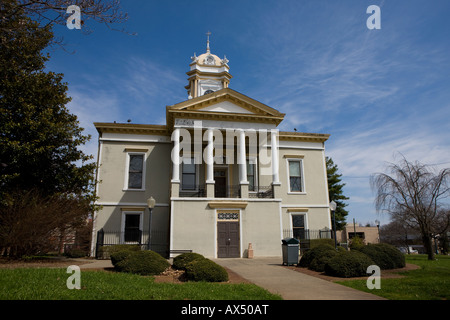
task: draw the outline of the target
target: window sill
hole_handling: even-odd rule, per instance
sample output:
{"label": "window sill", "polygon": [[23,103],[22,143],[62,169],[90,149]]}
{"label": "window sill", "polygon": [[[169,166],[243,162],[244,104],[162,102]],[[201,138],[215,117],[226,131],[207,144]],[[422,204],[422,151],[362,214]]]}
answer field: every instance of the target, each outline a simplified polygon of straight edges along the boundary
{"label": "window sill", "polygon": [[140,192],[144,192],[147,190],[143,189],[123,189],[122,191],[126,192],[129,191]]}
{"label": "window sill", "polygon": [[307,193],[305,192],[288,192],[288,194],[293,195],[307,195]]}

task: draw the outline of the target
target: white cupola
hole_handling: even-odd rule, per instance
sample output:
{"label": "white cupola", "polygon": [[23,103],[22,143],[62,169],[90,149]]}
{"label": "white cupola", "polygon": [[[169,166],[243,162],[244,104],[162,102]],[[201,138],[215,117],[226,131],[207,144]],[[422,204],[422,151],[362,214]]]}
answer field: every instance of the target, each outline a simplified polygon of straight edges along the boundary
{"label": "white cupola", "polygon": [[222,59],[210,52],[209,37],[212,34],[208,31],[207,36],[207,48],[206,52],[197,57],[195,53],[193,57],[191,57],[192,62],[190,64],[190,71],[187,72],[189,83],[185,88],[188,90],[188,98],[190,99],[217,91],[228,87],[230,80],[232,77],[229,73],[228,59],[225,57]]}

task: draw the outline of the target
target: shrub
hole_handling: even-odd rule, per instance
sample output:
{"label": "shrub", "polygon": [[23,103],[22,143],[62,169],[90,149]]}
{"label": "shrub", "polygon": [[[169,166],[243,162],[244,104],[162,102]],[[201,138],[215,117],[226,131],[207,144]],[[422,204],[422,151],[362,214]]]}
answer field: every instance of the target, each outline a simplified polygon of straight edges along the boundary
{"label": "shrub", "polygon": [[310,248],[312,249],[318,246],[323,245],[328,245],[334,247],[334,239],[331,239],[325,238],[323,239],[311,239],[310,242]]}
{"label": "shrub", "polygon": [[122,250],[124,251],[119,251],[115,252],[110,255],[111,262],[116,270],[119,271],[121,271],[121,267],[119,264],[120,262],[124,260],[130,255],[134,252],[133,251],[127,250]]}
{"label": "shrub", "polygon": [[390,269],[394,269],[395,268],[395,264],[391,256],[379,247],[374,245],[369,245],[362,248],[358,250],[371,258],[377,266],[378,266],[383,270]]}
{"label": "shrub", "polygon": [[107,250],[109,253],[110,258],[113,265],[116,269],[116,270],[120,271],[120,267],[118,265],[119,262],[123,260],[131,254],[131,253],[141,251],[141,250],[140,246],[136,245],[113,245],[115,246],[108,247]]}
{"label": "shrub", "polygon": [[311,262],[308,268],[315,271],[321,272],[325,271],[325,266],[328,262],[328,261],[340,253],[333,248],[330,250],[323,251],[321,255],[314,258]]}
{"label": "shrub", "polygon": [[325,244],[321,244],[311,249],[306,251],[302,256],[299,262],[298,266],[303,267],[309,267],[312,261],[316,258],[322,256],[325,252],[330,251],[336,251],[334,247],[330,245]]}
{"label": "shrub", "polygon": [[72,258],[82,258],[88,256],[88,252],[87,252],[84,250],[77,248],[72,248],[68,250],[63,254],[67,257]]}
{"label": "shrub", "polygon": [[360,249],[360,251],[371,257],[374,262],[382,269],[389,269],[402,268],[406,266],[405,257],[396,247],[388,244],[380,243],[378,244],[372,244]]}
{"label": "shrub", "polygon": [[206,258],[202,255],[197,253],[183,253],[183,254],[176,256],[173,260],[172,266],[176,269],[181,270],[186,270],[186,265],[191,262],[200,259],[204,259]]}
{"label": "shrub", "polygon": [[161,273],[170,267],[170,263],[159,254],[153,251],[149,251],[121,251],[117,252],[117,255],[121,255],[121,257],[125,257],[116,263],[117,269],[123,272],[133,273],[143,275],[157,275]]}
{"label": "shrub", "polygon": [[354,251],[345,251],[341,252],[334,257],[329,260],[325,266],[325,271],[327,275],[347,278],[351,277],[366,276],[367,267],[374,264],[374,263],[368,256],[361,252],[353,250]]}
{"label": "shrub", "polygon": [[212,261],[208,259],[204,258],[205,259],[197,259],[191,262],[186,265],[186,276],[188,280],[195,281],[220,282],[228,281],[228,275],[227,271],[223,267]]}
{"label": "shrub", "polygon": [[352,249],[358,250],[365,246],[364,241],[364,240],[359,237],[360,236],[356,236],[351,239],[349,247]]}

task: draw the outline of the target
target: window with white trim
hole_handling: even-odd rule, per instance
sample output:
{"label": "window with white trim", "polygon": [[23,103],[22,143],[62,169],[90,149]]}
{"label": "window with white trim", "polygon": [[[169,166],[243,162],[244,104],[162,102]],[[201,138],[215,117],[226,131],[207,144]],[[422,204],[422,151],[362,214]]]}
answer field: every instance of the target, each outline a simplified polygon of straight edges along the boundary
{"label": "window with white trim", "polygon": [[292,192],[304,192],[303,178],[302,174],[303,170],[302,169],[302,165],[303,163],[301,159],[296,159],[294,160],[288,160],[289,182],[289,191]]}
{"label": "window with white trim", "polygon": [[141,153],[128,153],[128,159],[127,178],[126,189],[131,190],[144,190],[144,170],[145,154]]}
{"label": "window with white trim", "polygon": [[190,163],[185,163],[185,161],[183,161],[182,166],[182,190],[196,190],[197,186],[197,166],[194,162],[194,158],[190,158]]}
{"label": "window with white trim", "polygon": [[247,161],[247,181],[249,182],[248,189],[250,191],[256,191],[257,182],[256,165],[256,158],[248,158]]}
{"label": "window with white trim", "polygon": [[142,221],[142,213],[138,212],[125,212],[123,218],[123,243],[140,243],[141,238],[142,226],[141,227]]}
{"label": "window with white trim", "polygon": [[296,215],[292,215],[292,228],[293,238],[300,239],[305,239],[305,215],[301,214],[294,214]]}

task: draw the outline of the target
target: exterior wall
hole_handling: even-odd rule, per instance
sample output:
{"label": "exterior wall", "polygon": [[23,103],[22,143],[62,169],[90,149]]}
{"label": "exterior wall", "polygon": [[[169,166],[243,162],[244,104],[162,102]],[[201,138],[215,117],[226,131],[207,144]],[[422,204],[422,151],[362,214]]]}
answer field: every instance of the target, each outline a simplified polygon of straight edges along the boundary
{"label": "exterior wall", "polygon": [[355,227],[353,224],[347,224],[343,230],[337,232],[337,236],[336,237],[338,241],[343,242],[347,242],[351,241],[349,235],[349,233],[354,233],[356,228],[356,233],[364,233],[364,239],[363,239],[365,244],[373,243],[379,243],[379,237],[378,228],[376,227],[361,227],[357,223]]}
{"label": "exterior wall", "polygon": [[[157,203],[169,204],[169,196],[171,168],[170,156],[173,145],[166,143],[143,143],[103,141],[100,148],[100,157],[98,178],[99,178],[98,194],[101,203],[145,203],[148,198],[152,196],[156,199]],[[127,152],[143,152],[145,155],[145,186],[144,190],[126,190],[125,185],[126,185],[127,159]]]}
{"label": "exterior wall", "polygon": [[[325,155],[322,143],[309,143],[305,142],[297,143],[283,141],[280,143],[279,156],[280,193],[282,197],[282,226],[283,230],[292,230],[292,215],[305,215],[305,229],[316,230],[321,230],[326,228],[331,229],[331,223],[328,194],[328,186],[326,172]],[[297,193],[290,192],[289,187],[289,176],[288,159],[302,159],[303,179],[304,188],[303,192]]]}
{"label": "exterior wall", "polygon": [[[324,154],[322,150],[292,149],[288,149],[280,148],[279,153],[279,170],[281,186],[281,193],[283,196],[283,204],[291,204],[295,205],[329,207],[326,172]],[[289,180],[288,159],[301,159],[303,166],[303,175],[304,191],[299,193],[294,193],[289,191]]]}
{"label": "exterior wall", "polygon": [[208,204],[212,200],[185,200],[172,200],[171,225],[171,250],[192,250],[205,256],[211,258],[217,258],[217,211],[222,209],[239,211],[240,237],[240,257],[246,257],[249,243],[252,243],[255,257],[260,256],[281,256],[281,250],[280,203],[274,200],[248,200],[247,207],[238,209],[234,208],[210,208]]}
{"label": "exterior wall", "polygon": [[[172,147],[169,143],[120,141],[100,141],[99,162],[97,193],[99,197],[98,204],[102,207],[96,214],[94,218],[92,249],[94,255],[97,233],[101,228],[106,232],[111,232],[108,241],[114,242],[123,230],[124,213],[129,212],[138,213],[142,215],[140,228],[143,232],[142,243],[147,243],[147,239],[149,224],[149,210],[146,202],[151,196],[155,198],[156,204],[152,212],[152,231],[156,231],[163,237],[167,237],[167,248],[168,243],[170,216],[169,196],[171,167],[170,156]],[[143,190],[126,190],[126,184],[127,162],[128,152],[144,152],[145,163],[145,185]]]}
{"label": "exterior wall", "polygon": [[[100,182],[98,186],[99,204],[103,206],[94,219],[93,249],[95,245],[96,231],[102,228],[113,231],[122,231],[124,211],[142,212],[142,230],[148,233],[149,213],[146,201],[152,195],[156,200],[156,206],[153,211],[152,230],[168,230],[167,246],[174,250],[191,250],[212,258],[217,258],[217,208],[211,208],[208,203],[215,199],[205,198],[170,198],[172,165],[171,158],[172,144],[170,140],[149,136],[128,134],[115,134],[108,139],[100,139],[98,178]],[[275,199],[229,199],[230,201],[247,202],[246,207],[239,209],[240,239],[240,257],[246,257],[249,243],[252,243],[255,257],[262,256],[281,256],[281,240],[283,236],[283,230],[292,230],[292,215],[299,214],[305,215],[305,228],[315,230],[331,228],[324,151],[322,143],[313,142],[281,141],[279,152],[279,171],[280,185]],[[145,154],[145,188],[141,190],[126,190],[127,152],[141,152]],[[303,171],[304,193],[289,193],[289,176],[287,160],[292,157],[302,159]],[[239,167],[236,163],[228,166],[227,184],[232,185],[239,185]],[[271,169],[268,174],[258,175],[258,186],[270,186],[272,182]],[[198,184],[205,184],[206,165],[201,163],[198,167]],[[257,162],[258,172],[261,172],[262,164]],[[270,157],[270,145],[268,151]]]}

